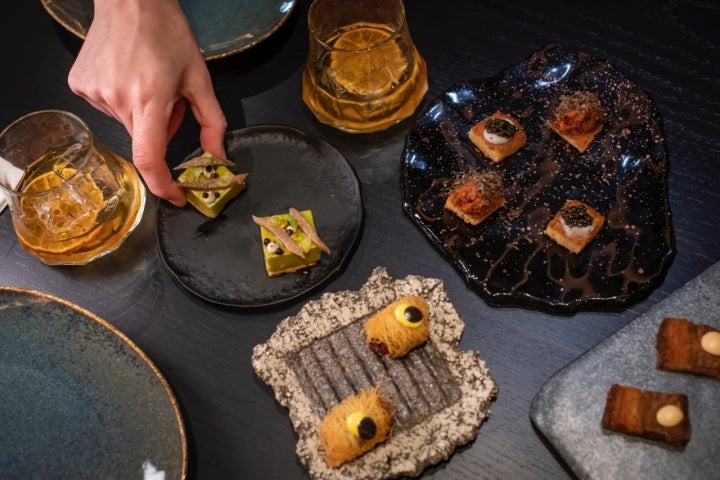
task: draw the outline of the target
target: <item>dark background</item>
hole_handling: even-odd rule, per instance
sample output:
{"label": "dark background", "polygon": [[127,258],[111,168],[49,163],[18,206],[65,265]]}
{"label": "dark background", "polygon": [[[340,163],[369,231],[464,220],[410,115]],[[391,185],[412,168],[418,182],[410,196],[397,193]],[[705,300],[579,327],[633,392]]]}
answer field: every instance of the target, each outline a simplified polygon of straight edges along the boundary
{"label": "dark background", "polygon": [[[18,247],[7,211],[0,216],[0,284],[35,289],[63,297],[103,317],[135,341],[159,367],[177,396],[188,432],[190,479],[254,478],[303,479],[308,475],[295,458],[295,435],[285,410],[274,401],[273,392],[255,377],[250,361],[253,346],[267,340],[280,320],[297,312],[303,302],[327,291],[358,290],[375,266],[385,266],[395,279],[413,273],[443,279],[456,308],[467,324],[461,347],[480,351],[501,391],[475,442],[459,449],[450,459],[426,471],[422,478],[562,478],[570,475],[534,430],[527,415],[532,398],[550,376],[720,259],[720,181],[718,134],[720,127],[719,33],[720,9],[715,1],[522,1],[406,0],[407,18],[416,46],[427,61],[430,86],[428,102],[460,80],[490,77],[552,42],[606,59],[647,92],[663,116],[670,166],[670,198],[678,252],[663,284],[645,299],[619,312],[589,312],[568,316],[554,316],[526,309],[489,307],[470,289],[404,214],[401,207],[398,168],[408,123],[379,135],[350,136],[319,125],[301,102],[301,74],[307,51],[306,1],[300,1],[289,20],[274,36],[251,50],[209,63],[218,96],[232,130],[255,124],[286,124],[323,137],[344,153],[361,178],[366,218],[361,240],[346,270],[323,289],[302,300],[271,311],[247,312],[217,307],[192,297],[170,277],[156,255],[154,229],[157,201],[151,197],[142,224],[118,252],[82,268],[46,267]],[[0,79],[0,126],[34,110],[53,108],[69,110],[84,118],[102,141],[125,156],[130,156],[130,139],[120,124],[96,111],[68,90],[66,77],[81,43],[49,17],[38,0],[0,5],[0,39],[4,67]],[[199,145],[197,124],[189,116],[169,146],[168,161],[174,164]]]}

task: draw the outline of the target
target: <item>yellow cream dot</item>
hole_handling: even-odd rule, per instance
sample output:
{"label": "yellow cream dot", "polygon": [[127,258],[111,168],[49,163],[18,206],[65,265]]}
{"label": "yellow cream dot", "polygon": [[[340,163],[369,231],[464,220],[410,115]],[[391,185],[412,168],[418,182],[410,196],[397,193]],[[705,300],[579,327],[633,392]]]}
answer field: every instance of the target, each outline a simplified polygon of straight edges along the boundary
{"label": "yellow cream dot", "polygon": [[701,346],[703,350],[712,355],[720,356],[720,332],[715,331],[711,331],[704,334],[701,338]]}
{"label": "yellow cream dot", "polygon": [[658,410],[656,414],[656,420],[661,426],[668,427],[673,427],[677,425],[682,421],[684,417],[683,413],[681,409],[675,405],[665,405]]}

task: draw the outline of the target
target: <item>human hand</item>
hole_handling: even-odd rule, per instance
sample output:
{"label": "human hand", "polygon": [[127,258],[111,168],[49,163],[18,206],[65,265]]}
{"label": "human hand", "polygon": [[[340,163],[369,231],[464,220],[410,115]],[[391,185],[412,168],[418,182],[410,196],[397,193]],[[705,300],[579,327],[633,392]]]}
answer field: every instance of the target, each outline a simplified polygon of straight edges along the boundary
{"label": "human hand", "polygon": [[173,179],[165,158],[168,143],[179,127],[188,104],[200,126],[200,140],[202,149],[221,157],[225,156],[223,141],[227,123],[213,90],[209,72],[191,29],[177,0],[95,0],[94,18],[82,47],[69,73],[68,83],[73,92],[84,98],[94,107],[121,122],[132,137],[132,160],[152,193],[180,207],[187,202],[184,193]]}

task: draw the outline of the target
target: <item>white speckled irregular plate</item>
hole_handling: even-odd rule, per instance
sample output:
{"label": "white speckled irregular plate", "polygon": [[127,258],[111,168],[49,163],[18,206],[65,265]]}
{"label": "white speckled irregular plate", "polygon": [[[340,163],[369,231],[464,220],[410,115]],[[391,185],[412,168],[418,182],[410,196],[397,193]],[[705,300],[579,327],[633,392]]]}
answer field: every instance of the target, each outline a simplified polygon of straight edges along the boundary
{"label": "white speckled irregular plate", "polygon": [[[717,263],[637,319],[557,373],[542,388],[531,404],[530,417],[537,429],[579,478],[590,480],[614,480],[620,478],[674,479],[687,478],[707,479],[719,478],[717,461],[720,450],[720,379],[690,374],[660,371],[656,367],[656,337],[659,325],[665,317],[679,317],[720,329],[720,263]],[[688,396],[692,436],[690,442],[681,450],[661,443],[603,430],[601,424],[607,392],[613,383],[631,385],[642,389],[684,393]]]}
{"label": "white speckled irregular plate", "polygon": [[[196,37],[206,60],[224,57],[248,49],[266,39],[281,27],[292,12],[296,4],[296,0],[179,0]],[[43,5],[50,15],[69,31],[84,39],[93,17],[93,0],[42,0]]]}
{"label": "white speckled irregular plate", "polygon": [[[268,341],[253,348],[252,365],[258,376],[274,390],[276,400],[287,409],[298,437],[296,453],[314,480],[377,480],[418,475],[429,466],[449,458],[458,447],[473,441],[489,413],[491,403],[497,393],[497,386],[478,351],[461,350],[459,343],[465,325],[452,304],[442,280],[411,275],[401,279],[392,279],[384,268],[378,267],[359,291],[346,291],[323,294],[319,299],[307,302],[297,314],[282,321]],[[364,454],[336,468],[329,467],[325,462],[317,427],[330,409],[344,399],[370,387],[377,387],[391,402],[394,408],[394,427],[391,437]],[[370,317],[392,302],[405,295],[420,295],[428,302],[430,335],[429,340],[402,357],[393,359],[377,354],[370,349],[361,328]]]}
{"label": "white speckled irregular plate", "polygon": [[4,479],[141,479],[144,471],[162,471],[166,480],[182,480],[187,475],[187,450],[185,432],[177,402],[166,381],[157,368],[137,346],[106,321],[62,299],[39,292],[11,287],[0,287],[0,427],[0,476]]}

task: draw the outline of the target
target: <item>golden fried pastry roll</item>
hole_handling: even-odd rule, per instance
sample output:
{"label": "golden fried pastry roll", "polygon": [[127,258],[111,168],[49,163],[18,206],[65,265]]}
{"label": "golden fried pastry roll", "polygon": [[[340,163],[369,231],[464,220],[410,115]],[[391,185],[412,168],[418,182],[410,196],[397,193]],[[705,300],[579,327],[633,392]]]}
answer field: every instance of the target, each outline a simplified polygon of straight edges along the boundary
{"label": "golden fried pastry roll", "polygon": [[387,355],[391,358],[396,358],[404,356],[411,350],[427,341],[429,334],[429,327],[428,323],[429,311],[426,301],[421,297],[414,295],[409,295],[403,297],[387,306],[372,317],[366,322],[362,329],[372,350],[381,355]]}
{"label": "golden fried pastry roll", "polygon": [[360,392],[356,395],[345,399],[330,410],[319,425],[319,436],[323,446],[325,462],[331,467],[337,467],[369,451],[389,437],[393,427],[392,405],[390,400],[380,394],[377,388],[370,388]]}

